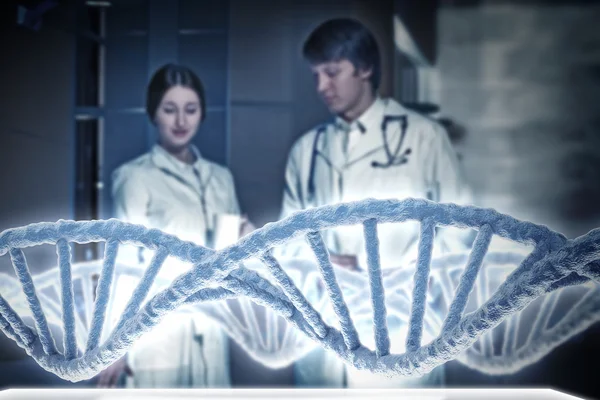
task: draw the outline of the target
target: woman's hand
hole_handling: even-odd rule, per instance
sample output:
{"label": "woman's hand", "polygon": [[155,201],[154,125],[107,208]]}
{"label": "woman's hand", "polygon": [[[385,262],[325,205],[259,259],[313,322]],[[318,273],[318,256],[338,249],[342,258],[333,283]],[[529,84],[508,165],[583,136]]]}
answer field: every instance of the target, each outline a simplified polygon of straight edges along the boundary
{"label": "woman's hand", "polygon": [[133,372],[127,363],[126,355],[124,356],[106,369],[98,374],[98,378],[97,387],[110,388],[116,387],[120,377],[124,373],[131,377],[134,375]]}
{"label": "woman's hand", "polygon": [[240,238],[256,230],[256,228],[248,218],[247,215],[242,215],[240,222],[240,227],[239,236]]}

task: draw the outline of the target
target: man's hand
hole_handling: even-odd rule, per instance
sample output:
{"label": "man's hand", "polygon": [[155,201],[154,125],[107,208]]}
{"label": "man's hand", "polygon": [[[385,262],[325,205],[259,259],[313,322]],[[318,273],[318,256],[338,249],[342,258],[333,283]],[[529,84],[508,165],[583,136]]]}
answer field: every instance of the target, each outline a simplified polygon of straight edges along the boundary
{"label": "man's hand", "polygon": [[124,373],[131,377],[134,375],[133,372],[127,363],[126,356],[124,356],[106,369],[98,374],[98,380],[97,387],[101,387],[105,388],[108,387],[112,388],[116,386],[122,374]]}
{"label": "man's hand", "polygon": [[353,255],[342,255],[330,254],[330,261],[335,265],[342,267],[351,271],[359,271],[357,257]]}

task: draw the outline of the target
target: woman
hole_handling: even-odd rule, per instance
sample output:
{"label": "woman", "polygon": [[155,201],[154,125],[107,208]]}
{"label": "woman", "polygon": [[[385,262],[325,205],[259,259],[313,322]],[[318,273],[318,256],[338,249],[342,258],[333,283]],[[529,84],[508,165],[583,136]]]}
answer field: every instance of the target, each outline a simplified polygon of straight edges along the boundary
{"label": "woman", "polygon": [[[158,143],[147,153],[117,169],[113,175],[113,193],[116,216],[122,220],[155,228],[207,247],[213,247],[218,216],[239,215],[239,207],[235,192],[233,178],[229,170],[205,159],[191,142],[206,116],[206,102],[204,88],[199,78],[187,67],[170,64],[159,69],[151,79],[147,92],[146,111],[158,133]],[[230,385],[227,338],[215,323],[190,314],[168,315],[158,326],[135,343],[128,355],[101,373],[99,381],[100,386],[114,386],[123,372],[129,374],[128,387],[225,387]],[[176,275],[184,271],[168,259],[162,269]],[[255,228],[244,218],[240,218],[239,236]]]}

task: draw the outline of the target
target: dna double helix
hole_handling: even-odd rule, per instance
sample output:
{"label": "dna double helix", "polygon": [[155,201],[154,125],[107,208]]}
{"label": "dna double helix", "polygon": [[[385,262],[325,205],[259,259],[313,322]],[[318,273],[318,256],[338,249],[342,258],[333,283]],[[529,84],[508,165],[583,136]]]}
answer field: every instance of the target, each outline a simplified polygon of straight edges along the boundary
{"label": "dna double helix", "polygon": [[[28,326],[19,315],[24,303],[14,304],[16,282],[6,277],[0,287],[0,328],[44,368],[64,379],[75,381],[91,378],[125,354],[136,340],[155,326],[168,314],[181,307],[201,308],[218,320],[226,319],[207,304],[232,299],[246,299],[269,310],[318,345],[325,347],[356,368],[393,376],[419,376],[456,357],[469,365],[492,374],[517,370],[538,360],[561,343],[600,319],[599,265],[600,229],[572,241],[546,227],[515,219],[491,209],[435,203],[423,199],[370,200],[329,206],[302,211],[280,221],[268,224],[223,250],[216,251],[182,241],[161,231],[114,220],[105,221],[40,223],[5,231],[0,236],[0,257],[9,253],[26,304],[31,312],[35,328]],[[332,308],[329,314],[309,302],[302,287],[272,254],[271,250],[304,235],[312,250],[322,289]],[[377,228],[381,223],[401,223],[416,220],[421,226],[418,257],[413,266],[388,272],[380,268]],[[363,228],[367,254],[367,273],[362,276],[334,269],[320,232],[333,227],[361,224]],[[121,243],[143,247],[155,252],[149,264],[140,274],[141,278],[127,304],[109,332],[111,305],[118,249]],[[93,310],[87,310],[89,325],[87,330],[76,316],[74,281],[98,269],[80,264],[74,273],[69,243],[104,242],[105,247],[95,299],[83,303],[93,305]],[[432,259],[435,227],[450,226],[478,231],[470,253]],[[59,269],[33,278],[22,249],[43,244],[56,245]],[[194,266],[147,299],[162,266],[170,256]],[[485,301],[484,258],[487,264],[519,264]],[[549,324],[550,317],[564,291],[573,287],[584,288],[585,294],[557,323]],[[447,304],[447,313],[425,318],[430,277],[436,277],[438,285]],[[487,253],[493,236],[534,247],[527,256]],[[517,346],[518,314],[537,301],[540,310],[523,345]],[[351,309],[365,309],[367,298],[370,303],[370,314],[372,341],[371,347],[362,343],[359,335],[361,316],[355,319]],[[266,341],[267,352],[250,344],[257,334],[235,336],[234,323],[229,321],[229,333],[258,358],[278,352]],[[390,332],[397,337],[396,326],[388,320],[397,315],[406,323],[407,333],[403,352],[391,352]],[[52,275],[60,281],[59,302],[53,302],[36,288],[51,281]],[[504,343],[499,355],[494,355],[492,331],[505,322]],[[57,348],[50,327],[59,317],[64,335],[62,349]],[[478,293],[478,306],[473,312],[465,312],[474,287]],[[459,276],[452,281],[449,266],[465,265]],[[262,263],[263,272],[245,267],[256,262]],[[432,341],[423,345],[426,331],[433,333]],[[89,286],[82,294],[89,297]],[[481,339],[478,350],[474,344]]]}

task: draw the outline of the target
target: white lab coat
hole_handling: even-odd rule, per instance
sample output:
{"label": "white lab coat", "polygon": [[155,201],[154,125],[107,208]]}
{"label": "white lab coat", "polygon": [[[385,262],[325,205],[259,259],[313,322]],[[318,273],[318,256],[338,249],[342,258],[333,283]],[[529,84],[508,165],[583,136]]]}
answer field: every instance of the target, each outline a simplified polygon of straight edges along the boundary
{"label": "white lab coat", "polygon": [[[163,230],[180,238],[204,245],[206,228],[213,228],[215,216],[221,214],[240,214],[232,176],[228,169],[202,158],[197,149],[193,148],[198,160],[192,165],[181,162],[156,144],[151,151],[120,167],[113,174],[113,194],[116,217],[125,221]],[[134,372],[133,378],[128,379],[127,385],[134,387],[230,387],[229,357],[227,337],[217,324],[200,315],[168,315],[158,326],[135,343],[128,353],[128,361]],[[168,257],[160,273],[171,279],[187,270],[189,266]],[[137,261],[138,249],[129,248],[119,259],[129,263]],[[151,254],[146,251],[143,255],[144,263],[150,262]],[[122,282],[123,288],[120,292],[125,292],[126,282]],[[134,289],[129,288],[128,295]]]}
{"label": "white lab coat", "polygon": [[[311,161],[318,128],[310,131],[299,138],[293,146],[288,159],[285,177],[286,184],[282,209],[282,218],[304,208],[371,198],[385,199],[428,198],[435,201],[467,204],[471,203],[471,193],[465,182],[455,153],[443,128],[433,120],[405,108],[392,99],[377,98],[373,105],[356,121],[349,125],[339,118],[323,127],[318,146],[320,154],[316,159],[314,175],[315,187],[313,204],[307,202]],[[400,267],[417,258],[420,225],[416,222],[407,222],[400,224],[380,224],[378,228],[380,244],[380,259],[382,268]],[[296,364],[296,382],[303,386],[342,386],[344,368],[336,356],[318,349]],[[411,149],[407,163],[385,169],[372,167],[373,160],[384,164],[387,160],[381,125],[385,115],[396,116],[406,115],[408,124],[403,144],[397,155],[403,154],[406,149]],[[346,371],[347,387],[436,386],[443,384],[443,368],[438,368],[421,379],[385,379],[349,367]],[[324,239],[331,253],[357,255],[360,267],[366,266],[363,226],[337,228],[324,233]],[[387,138],[390,151],[394,152],[400,142],[401,126],[399,122],[389,122],[387,130]],[[297,256],[309,250],[305,241],[295,241],[276,253],[284,257]],[[437,235],[439,241],[443,239],[445,245],[457,250],[465,247],[454,231],[452,235]],[[435,251],[443,247],[436,244]]]}

